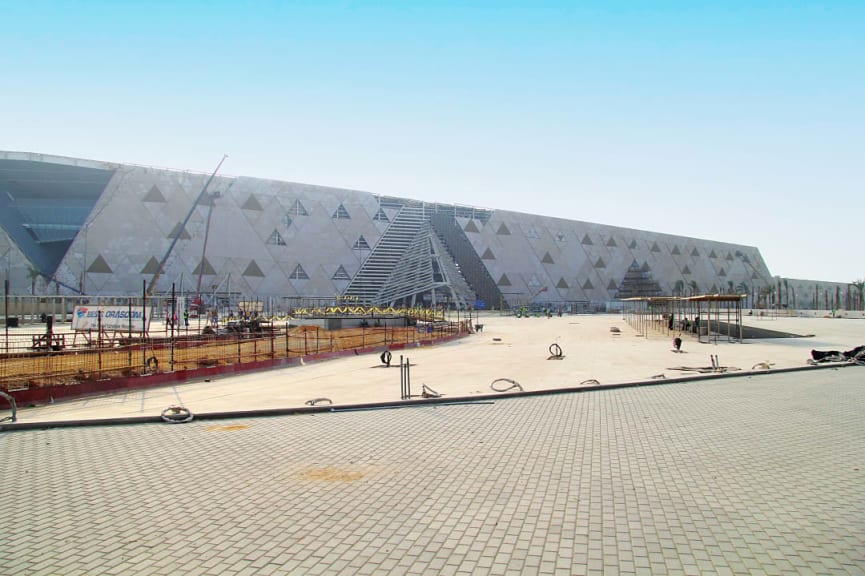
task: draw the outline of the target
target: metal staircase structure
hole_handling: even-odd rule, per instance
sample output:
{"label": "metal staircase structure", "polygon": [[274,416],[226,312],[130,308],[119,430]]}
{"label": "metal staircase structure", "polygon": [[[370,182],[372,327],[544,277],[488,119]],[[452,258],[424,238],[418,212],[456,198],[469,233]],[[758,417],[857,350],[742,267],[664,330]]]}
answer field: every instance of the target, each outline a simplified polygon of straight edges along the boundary
{"label": "metal staircase structure", "polygon": [[451,257],[446,246],[434,232],[430,223],[426,221],[382,288],[377,296],[378,302],[382,304],[393,304],[401,300],[404,305],[414,306],[417,302],[418,295],[424,297],[423,303],[435,306],[443,299],[447,302],[464,308],[475,301],[475,295],[461,274],[458,266]]}
{"label": "metal staircase structure", "polygon": [[[437,234],[430,220],[442,207],[438,205],[430,205],[420,202],[402,202],[402,206],[344,291],[343,295],[355,298],[358,302],[369,305],[385,305],[399,302],[406,305],[422,304],[438,304],[444,299],[451,303],[465,306],[474,302],[476,296],[461,272],[460,265],[454,261],[452,253],[443,236]],[[453,206],[447,217],[453,219]]]}
{"label": "metal staircase structure", "polygon": [[432,225],[438,235],[447,247],[452,258],[459,267],[460,274],[468,283],[476,294],[476,298],[482,300],[488,308],[508,305],[501,292],[478,254],[472,245],[465,232],[459,224],[454,215],[444,212],[437,212],[430,217]]}
{"label": "metal staircase structure", "polygon": [[343,295],[357,298],[358,302],[369,305],[379,305],[378,295],[425,222],[425,212],[423,204],[404,204],[385,231],[380,239],[344,291]]}

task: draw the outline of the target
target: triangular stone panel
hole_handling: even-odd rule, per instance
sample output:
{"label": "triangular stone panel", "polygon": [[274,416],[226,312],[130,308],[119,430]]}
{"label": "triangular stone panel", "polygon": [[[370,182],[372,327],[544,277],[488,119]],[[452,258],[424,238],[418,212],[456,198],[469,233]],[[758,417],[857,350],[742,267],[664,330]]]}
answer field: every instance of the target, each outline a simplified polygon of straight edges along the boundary
{"label": "triangular stone panel", "polygon": [[241,207],[241,208],[245,210],[260,211],[264,211],[260,203],[253,193],[248,198]]}
{"label": "triangular stone panel", "polygon": [[158,270],[159,266],[159,262],[155,257],[151,257],[143,268],[140,273],[148,275],[156,274]]}
{"label": "triangular stone panel", "polygon": [[205,257],[195,268],[193,271],[193,275],[216,275],[216,271]]}
{"label": "triangular stone panel", "polygon": [[87,269],[87,273],[105,274],[109,274],[113,273],[113,271],[106,261],[102,256],[103,255],[98,255]]}
{"label": "triangular stone panel", "polygon": [[[182,225],[182,222],[178,222],[172,230],[167,237],[173,239],[177,237]],[[191,236],[186,228],[184,227],[179,239],[184,240],[191,239]]]}
{"label": "triangular stone panel", "polygon": [[245,270],[242,275],[249,277],[265,277],[265,275],[255,261],[256,260],[252,260],[249,264]]}
{"label": "triangular stone panel", "polygon": [[167,202],[164,196],[158,187],[154,184],[147,193],[142,200],[144,202],[161,203],[165,203]]}

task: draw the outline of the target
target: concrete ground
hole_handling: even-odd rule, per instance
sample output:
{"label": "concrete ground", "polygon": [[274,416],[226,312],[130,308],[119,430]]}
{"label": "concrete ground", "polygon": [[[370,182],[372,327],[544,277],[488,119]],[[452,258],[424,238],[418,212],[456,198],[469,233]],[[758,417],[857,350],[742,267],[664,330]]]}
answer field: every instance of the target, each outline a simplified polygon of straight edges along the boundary
{"label": "concrete ground", "polygon": [[[239,376],[204,378],[181,385],[122,392],[34,407],[19,406],[19,422],[36,422],[157,415],[170,405],[181,405],[196,413],[299,407],[313,399],[325,397],[337,404],[396,401],[400,399],[399,355],[409,358],[412,394],[421,394],[423,384],[445,397],[489,394],[492,381],[501,378],[515,379],[526,391],[573,387],[593,378],[603,384],[649,380],[662,374],[668,379],[696,374],[671,368],[681,367],[702,368],[711,367],[713,354],[721,366],[749,371],[758,363],[769,362],[774,369],[806,366],[812,348],[847,350],[865,343],[865,320],[811,318],[745,319],[746,323],[762,328],[814,336],[808,337],[701,344],[687,334],[680,354],[673,353],[672,335],[651,331],[641,336],[618,315],[587,315],[525,319],[489,315],[481,317],[484,331],[447,345],[395,351],[390,368],[385,368],[376,353]],[[558,344],[562,351],[562,360],[549,360],[551,344]]]}

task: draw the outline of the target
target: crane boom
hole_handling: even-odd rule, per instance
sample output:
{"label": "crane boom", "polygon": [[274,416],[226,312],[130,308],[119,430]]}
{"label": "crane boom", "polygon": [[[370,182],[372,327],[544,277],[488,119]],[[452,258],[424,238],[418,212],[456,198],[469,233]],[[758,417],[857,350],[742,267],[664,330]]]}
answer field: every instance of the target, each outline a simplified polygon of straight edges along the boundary
{"label": "crane boom", "polygon": [[146,293],[148,297],[152,295],[155,290],[157,283],[163,272],[165,265],[173,250],[178,240],[182,235],[186,225],[190,219],[196,207],[205,195],[209,186],[225,160],[228,156],[226,153],[219,162],[215,169],[206,182],[183,221],[180,225],[165,254],[159,263],[156,271],[154,274]]}

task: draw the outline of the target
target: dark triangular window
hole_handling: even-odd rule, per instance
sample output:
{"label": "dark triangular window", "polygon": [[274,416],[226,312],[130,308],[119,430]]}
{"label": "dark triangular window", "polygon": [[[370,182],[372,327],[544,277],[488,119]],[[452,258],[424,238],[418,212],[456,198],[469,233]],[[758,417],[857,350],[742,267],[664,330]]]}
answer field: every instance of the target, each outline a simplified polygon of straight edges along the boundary
{"label": "dark triangular window", "polygon": [[658,242],[654,242],[650,250],[652,252],[656,252],[656,253],[661,251],[657,243]]}
{"label": "dark triangular window", "polygon": [[511,233],[507,226],[503,223],[502,223],[499,228],[497,232],[498,235],[510,235]]}
{"label": "dark triangular window", "polygon": [[694,257],[699,257],[700,254],[699,253],[695,246],[691,252],[691,256]]}
{"label": "dark triangular window", "polygon": [[582,286],[582,289],[586,290],[590,290],[594,289],[594,287],[590,280],[591,279],[587,279]]}
{"label": "dark triangular window", "polygon": [[586,245],[593,245],[593,243],[588,234],[586,233],[581,241],[581,244]]}
{"label": "dark triangular window", "polygon": [[569,289],[569,286],[562,276],[556,286],[556,288],[561,289]]}
{"label": "dark triangular window", "polygon": [[481,257],[482,259],[489,260],[494,260],[496,259],[493,253],[490,248],[487,248],[486,250]]}
{"label": "dark triangular window", "polygon": [[277,230],[274,230],[270,236],[265,243],[272,245],[285,246],[286,242]]}
{"label": "dark triangular window", "polygon": [[333,219],[351,219],[350,215],[344,206],[340,204],[335,211],[332,216]]}
{"label": "dark triangular window", "polygon": [[597,268],[604,268],[607,266],[606,265],[602,258],[599,257],[597,261],[595,262],[594,267]]}
{"label": "dark triangular window", "polygon": [[672,249],[671,254],[674,255],[680,255],[681,253],[677,245]]}
{"label": "dark triangular window", "polygon": [[353,249],[358,250],[369,250],[370,246],[362,234],[357,240],[353,246]]}
{"label": "dark triangular window", "polygon": [[305,280],[309,279],[308,275],[300,264],[298,264],[290,275],[290,279],[301,280]]}
{"label": "dark triangular window", "polygon": [[389,219],[387,215],[382,208],[379,208],[377,212],[373,217],[373,220],[376,221],[389,222]]}
{"label": "dark triangular window", "polygon": [[617,247],[617,244],[614,238],[611,236],[607,242],[606,241],[606,246],[609,247]]}
{"label": "dark triangular window", "polygon": [[345,268],[341,265],[337,270],[332,277],[333,280],[349,280],[351,279],[350,275],[346,272]]}
{"label": "dark triangular window", "polygon": [[477,226],[472,219],[467,224],[464,229],[465,232],[469,232],[478,233],[479,231],[478,227]]}
{"label": "dark triangular window", "polygon": [[543,258],[542,259],[542,263],[549,264],[553,264],[554,262],[549,252],[546,252]]}
{"label": "dark triangular window", "polygon": [[289,210],[288,214],[296,217],[299,216],[308,216],[308,213],[303,204],[299,200],[295,200],[290,209]]}
{"label": "dark triangular window", "polygon": [[505,274],[502,274],[497,284],[500,286],[511,286],[511,282]]}
{"label": "dark triangular window", "polygon": [[628,248],[632,250],[637,248],[637,244],[635,240],[633,240],[629,243]]}

